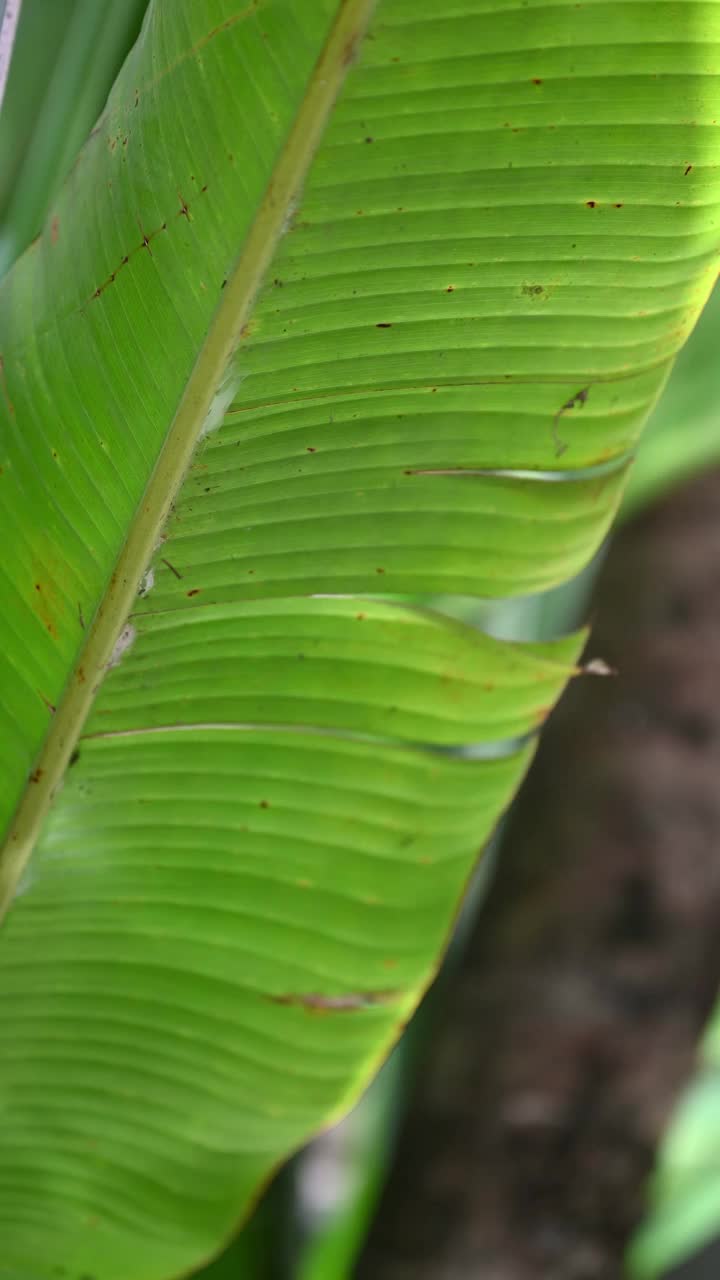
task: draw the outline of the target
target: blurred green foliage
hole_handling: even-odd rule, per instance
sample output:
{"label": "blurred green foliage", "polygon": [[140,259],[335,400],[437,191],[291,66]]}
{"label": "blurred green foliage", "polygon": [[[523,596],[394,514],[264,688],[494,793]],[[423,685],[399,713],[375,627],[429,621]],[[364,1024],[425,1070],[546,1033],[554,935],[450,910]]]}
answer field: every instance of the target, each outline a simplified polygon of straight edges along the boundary
{"label": "blurred green foliage", "polygon": [[101,111],[110,88],[125,57],[136,38],[148,0],[25,0],[21,13],[5,100],[0,118],[0,275],[4,272],[40,230],[49,205]]}

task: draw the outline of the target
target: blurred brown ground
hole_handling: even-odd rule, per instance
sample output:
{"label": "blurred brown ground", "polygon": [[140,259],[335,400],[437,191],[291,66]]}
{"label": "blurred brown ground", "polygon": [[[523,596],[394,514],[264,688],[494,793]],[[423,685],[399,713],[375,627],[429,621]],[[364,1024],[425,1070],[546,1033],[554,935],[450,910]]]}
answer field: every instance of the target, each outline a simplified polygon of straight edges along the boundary
{"label": "blurred brown ground", "polygon": [[680,1086],[692,1069],[696,1041],[720,982],[720,472],[691,484],[618,534],[594,596],[591,656],[601,656],[620,671],[616,678],[576,680],[553,717],[512,819],[497,878],[438,1026],[386,1195],[356,1280],[619,1280],[624,1244],[643,1207],[643,1187],[657,1139]]}

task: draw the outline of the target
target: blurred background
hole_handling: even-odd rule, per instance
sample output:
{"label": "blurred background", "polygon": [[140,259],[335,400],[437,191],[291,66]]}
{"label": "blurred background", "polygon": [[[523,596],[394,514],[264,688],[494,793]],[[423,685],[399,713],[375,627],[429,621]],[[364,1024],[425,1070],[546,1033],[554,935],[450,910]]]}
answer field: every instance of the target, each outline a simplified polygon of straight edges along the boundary
{"label": "blurred background", "polygon": [[[509,817],[480,862],[445,965],[401,1043],[353,1114],[289,1163],[224,1256],[198,1274],[207,1280],[611,1280],[621,1277],[709,1280],[720,1275],[720,1012],[713,1016],[720,971],[720,297],[717,290],[677,365],[635,462],[619,527],[610,545],[579,579],[556,591],[493,608],[476,606],[471,621],[507,638],[549,638],[590,617],[594,626],[589,656],[602,658],[617,672],[611,679],[583,678],[574,682],[547,727],[535,764]],[[40,231],[56,192],[103,107],[110,86],[140,28],[148,0],[6,0],[0,31],[0,83],[9,65],[0,118],[0,275]]]}

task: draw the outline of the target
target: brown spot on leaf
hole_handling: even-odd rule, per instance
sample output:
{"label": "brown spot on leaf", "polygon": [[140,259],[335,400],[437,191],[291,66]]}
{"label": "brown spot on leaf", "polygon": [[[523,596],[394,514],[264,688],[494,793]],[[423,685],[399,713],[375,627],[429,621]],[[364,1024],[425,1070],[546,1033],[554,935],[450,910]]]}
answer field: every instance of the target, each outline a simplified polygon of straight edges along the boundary
{"label": "brown spot on leaf", "polygon": [[193,597],[201,592],[201,588],[194,588],[185,593],[189,597]]}
{"label": "brown spot on leaf", "polygon": [[393,326],[391,322],[378,322],[375,327],[382,329],[387,329]]}
{"label": "brown spot on leaf", "polygon": [[591,383],[587,386],[582,388],[567,400],[556,412],[553,419],[553,429],[552,433],[555,444],[555,452],[556,456],[561,456],[567,449],[567,443],[560,440],[557,429],[560,417],[566,413],[578,407],[582,407],[587,400]]}
{"label": "brown spot on leaf", "polygon": [[317,993],[294,993],[271,995],[267,997],[274,1003],[299,1006],[311,1012],[323,1013],[332,1012],[348,1012],[362,1010],[378,1004],[392,1003],[403,994],[396,990],[381,991],[357,992],[328,995]]}
{"label": "brown spot on leaf", "polygon": [[688,164],[688,165],[684,171],[684,176],[686,176],[691,172],[693,167],[692,163],[690,164]]}
{"label": "brown spot on leaf", "polygon": [[342,65],[347,68],[352,62],[356,56],[361,34],[360,32],[356,31],[347,39],[342,51]]}
{"label": "brown spot on leaf", "polygon": [[29,775],[30,782],[35,784],[39,783],[43,775],[43,770],[38,767]]}
{"label": "brown spot on leaf", "polygon": [[595,208],[597,202],[594,200],[589,200],[587,201],[586,202],[586,206],[590,208]]}

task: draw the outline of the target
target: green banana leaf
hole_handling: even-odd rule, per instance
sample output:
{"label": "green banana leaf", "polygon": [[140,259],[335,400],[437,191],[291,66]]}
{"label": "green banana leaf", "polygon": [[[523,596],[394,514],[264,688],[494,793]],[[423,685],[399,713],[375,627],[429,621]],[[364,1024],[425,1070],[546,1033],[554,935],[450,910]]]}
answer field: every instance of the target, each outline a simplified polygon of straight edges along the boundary
{"label": "green banana leaf", "polygon": [[527,768],[532,738],[575,666],[583,636],[542,644],[510,644],[400,597],[428,594],[499,598],[543,590],[578,572],[601,544],[620,500],[638,433],[710,290],[717,268],[720,11],[714,2],[452,0],[343,0],[152,0],[140,37],[40,236],[0,285],[1,650],[0,809],[8,833],[0,865],[0,896],[8,909],[0,941],[0,1278],[160,1280],[199,1265],[230,1235],[279,1160],[349,1108],[397,1036],[432,976],[479,849]]}
{"label": "green banana leaf", "polygon": [[717,1004],[701,1043],[699,1070],[685,1091],[671,1119],[660,1148],[657,1167],[650,1181],[648,1216],[636,1233],[628,1253],[628,1273],[635,1280],[650,1280],[663,1275],[673,1266],[694,1254],[720,1233],[720,1170],[718,1166],[718,1147],[720,1143],[720,1008]]}

